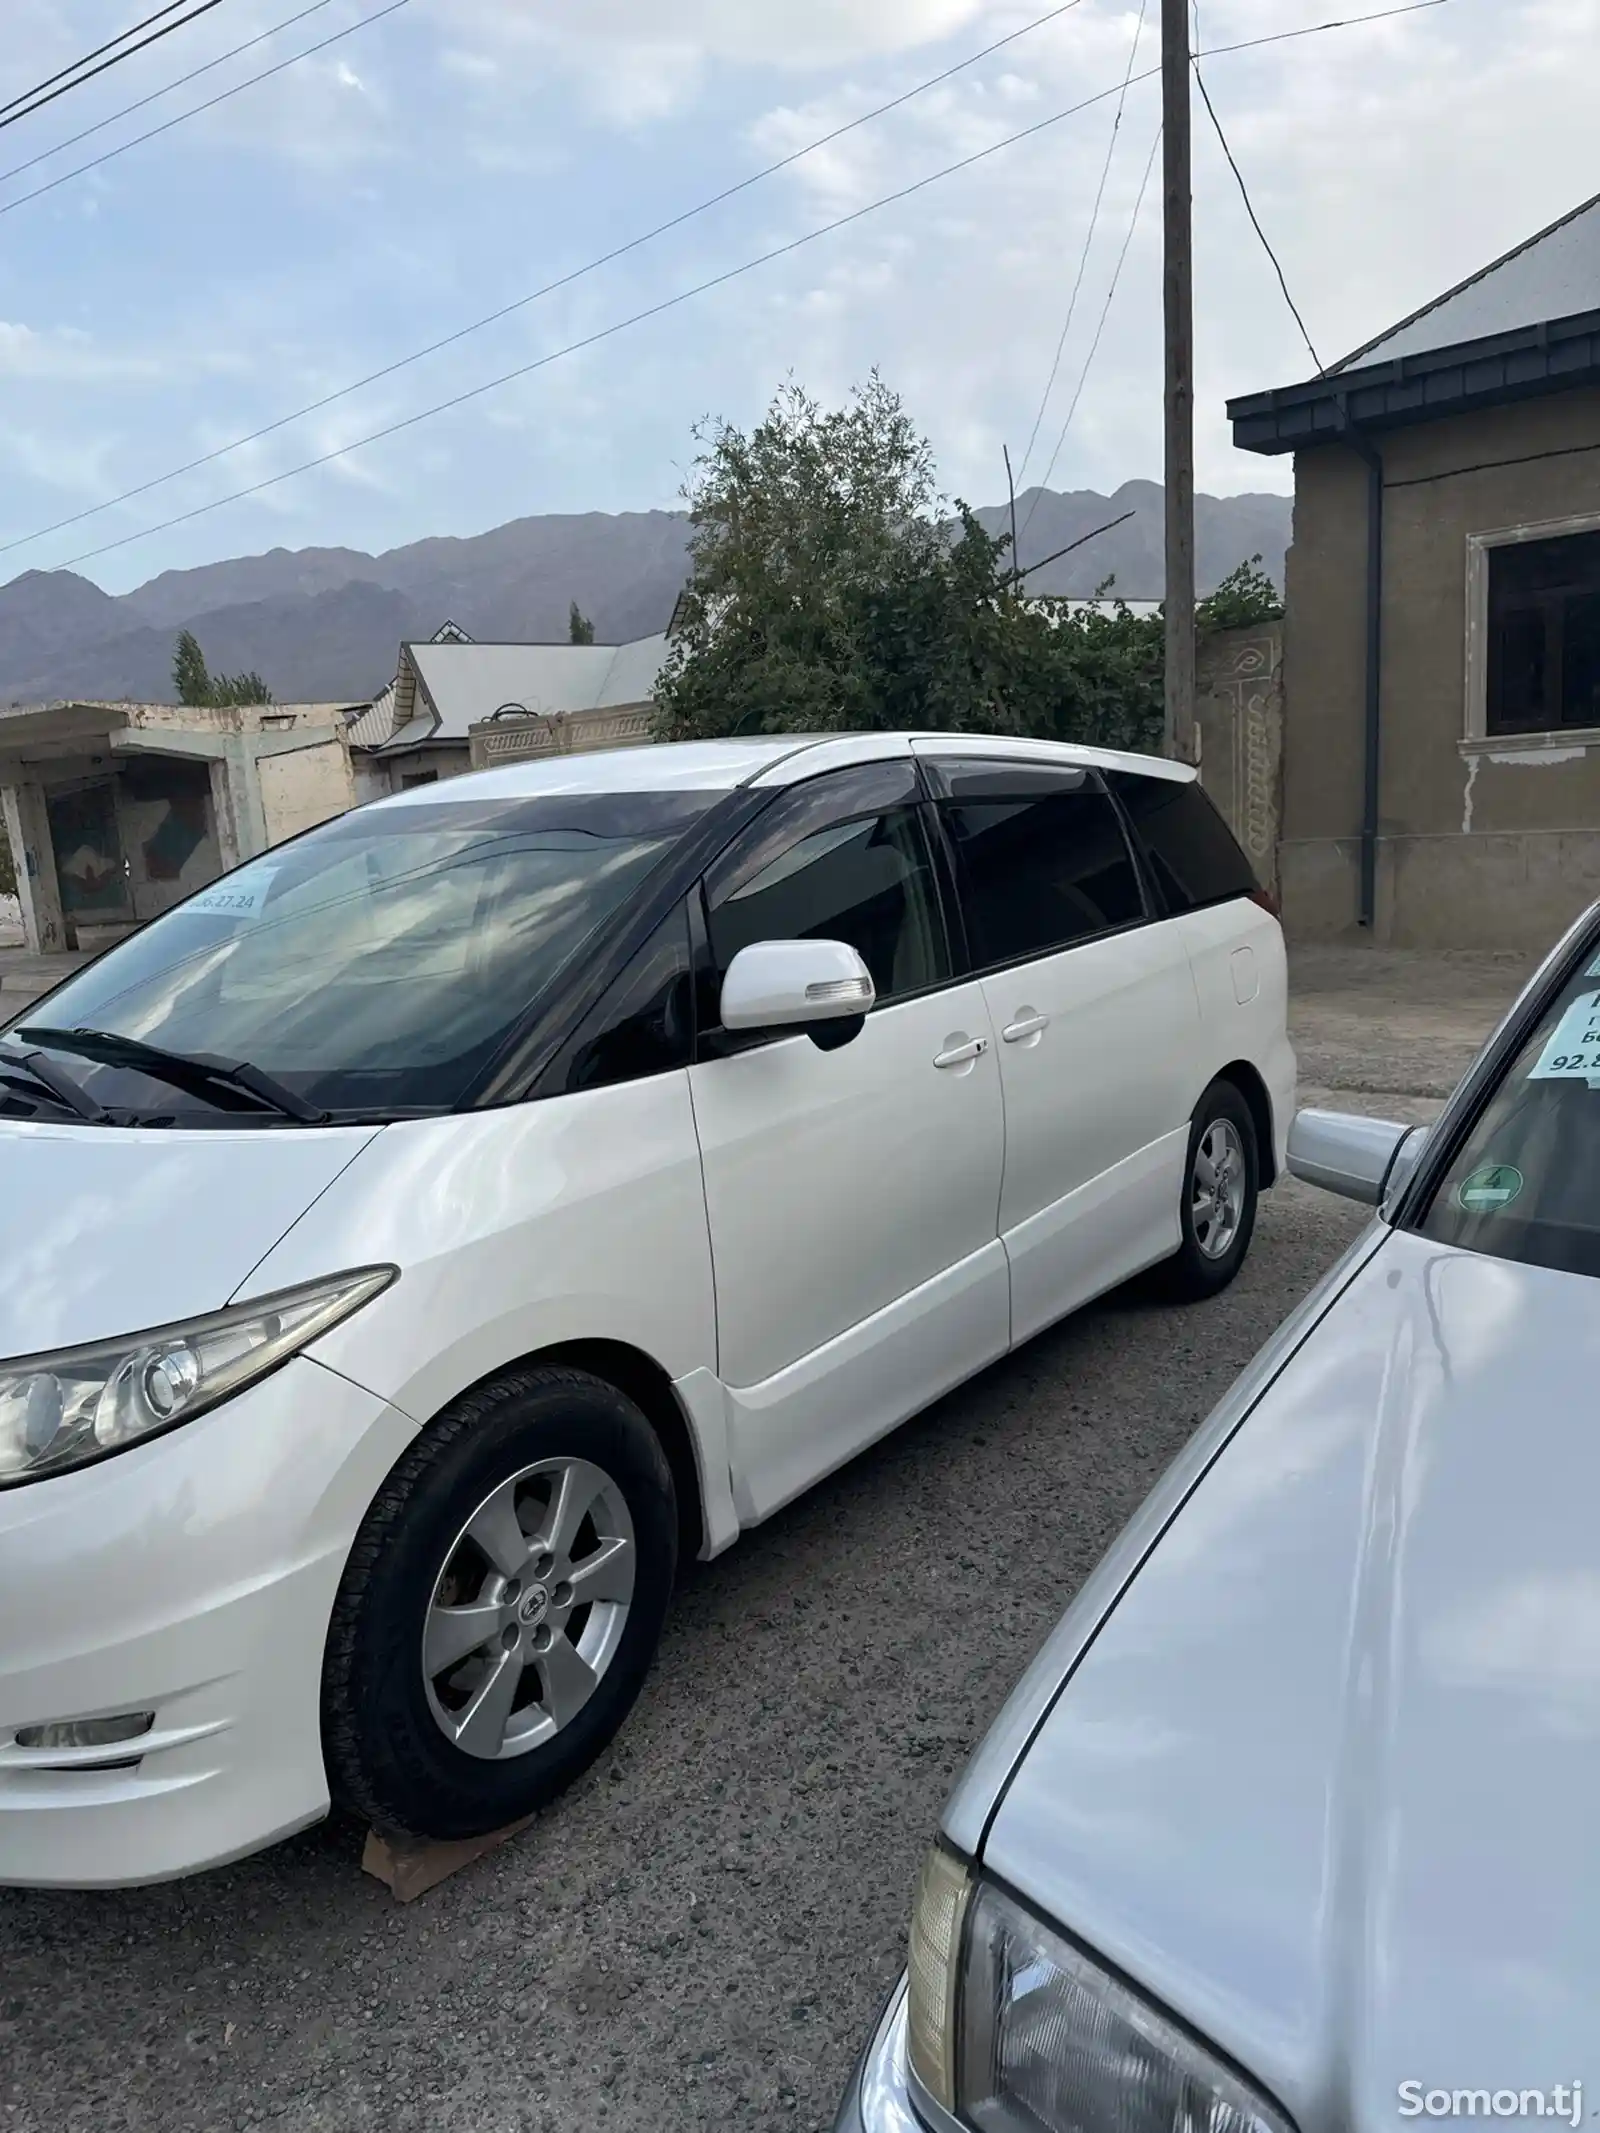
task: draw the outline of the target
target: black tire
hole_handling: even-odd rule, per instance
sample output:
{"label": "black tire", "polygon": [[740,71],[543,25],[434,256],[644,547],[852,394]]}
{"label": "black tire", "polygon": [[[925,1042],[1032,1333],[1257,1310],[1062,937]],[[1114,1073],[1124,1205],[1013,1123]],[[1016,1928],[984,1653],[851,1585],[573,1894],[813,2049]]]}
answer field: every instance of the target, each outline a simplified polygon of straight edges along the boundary
{"label": "black tire", "polygon": [[[358,1532],[335,1603],[322,1673],[323,1736],[331,1792],[338,1803],[384,1833],[456,1841],[502,1828],[547,1804],[588,1767],[610,1742],[636,1699],[653,1659],[675,1579],[678,1521],[672,1477],[662,1446],[641,1411],[612,1385],[576,1368],[538,1367],[513,1372],[457,1400],[422,1434],[389,1476]],[[578,1459],[600,1469],[624,1503],[632,1526],[634,1584],[614,1648],[587,1702],[546,1741],[496,1761],[469,1754],[447,1737],[436,1715],[422,1660],[424,1627],[448,1562],[458,1560],[462,1529],[495,1490],[540,1460]]]}
{"label": "black tire", "polygon": [[[1158,1269],[1160,1289],[1171,1302],[1201,1301],[1217,1295],[1234,1280],[1249,1250],[1256,1221],[1259,1194],[1260,1154],[1255,1122],[1249,1106],[1236,1084],[1224,1078],[1212,1083],[1195,1109],[1191,1124],[1180,1199],[1181,1244],[1178,1251]],[[1230,1241],[1219,1251],[1209,1250],[1197,1228],[1195,1209],[1197,1163],[1209,1137],[1216,1127],[1232,1128],[1243,1164],[1243,1204]]]}

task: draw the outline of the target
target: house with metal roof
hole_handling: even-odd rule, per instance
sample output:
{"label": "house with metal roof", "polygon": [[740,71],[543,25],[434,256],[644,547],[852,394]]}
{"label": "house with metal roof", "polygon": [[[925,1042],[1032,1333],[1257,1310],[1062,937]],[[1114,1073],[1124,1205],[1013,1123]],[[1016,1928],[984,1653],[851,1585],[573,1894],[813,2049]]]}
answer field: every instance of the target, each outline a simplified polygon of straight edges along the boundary
{"label": "house with metal roof", "polygon": [[1251,452],[1295,455],[1295,516],[1286,580],[1280,878],[1286,921],[1299,938],[1334,938],[1362,930],[1397,945],[1542,947],[1600,890],[1600,196],[1596,196],[1313,379],[1229,402],[1235,444]]}
{"label": "house with metal roof", "polygon": [[427,643],[403,644],[395,681],[348,730],[361,799],[521,757],[643,744],[650,740],[655,686],[669,642],[664,633],[621,645],[577,645],[569,643],[476,643],[454,630]]}

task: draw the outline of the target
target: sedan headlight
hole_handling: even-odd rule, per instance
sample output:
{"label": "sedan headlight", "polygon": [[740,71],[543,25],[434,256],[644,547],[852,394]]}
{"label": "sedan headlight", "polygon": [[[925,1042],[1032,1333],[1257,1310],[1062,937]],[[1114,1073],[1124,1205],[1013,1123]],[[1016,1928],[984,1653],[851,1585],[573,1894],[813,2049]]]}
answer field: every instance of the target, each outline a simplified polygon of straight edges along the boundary
{"label": "sedan headlight", "polygon": [[1199,2125],[1211,2133],[1294,2133],[1289,2121],[1245,2080],[1135,1991],[999,1890],[972,1877],[950,1854],[935,1850],[919,1882],[910,1940],[908,2042],[912,2071],[932,2099],[979,2133],[1178,2133]]}
{"label": "sedan headlight", "polygon": [[202,1413],[257,1380],[389,1286],[398,1270],[385,1267],[359,1270],[252,1300],[188,1322],[88,1346],[0,1363],[0,1488],[37,1480],[89,1462]]}

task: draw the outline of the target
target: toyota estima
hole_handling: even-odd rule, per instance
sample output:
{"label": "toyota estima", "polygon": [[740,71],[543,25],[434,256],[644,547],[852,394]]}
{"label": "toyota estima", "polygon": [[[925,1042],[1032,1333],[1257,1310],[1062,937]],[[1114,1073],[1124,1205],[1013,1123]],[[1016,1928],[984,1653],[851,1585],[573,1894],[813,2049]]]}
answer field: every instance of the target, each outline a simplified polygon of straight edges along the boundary
{"label": "toyota estima", "polygon": [[110,1885],[174,1875],[249,1852],[344,1804],[382,1828],[448,1839],[494,1830],[546,1801],[598,1753],[634,1701],[656,1646],[680,1551],[710,1556],[897,1423],[1071,1308],[1158,1260],[1189,1296],[1220,1289],[1248,1248],[1258,1186],[1276,1174],[1292,1098],[1282,939],[1241,854],[1187,770],[1145,759],[954,736],[700,743],[574,758],[433,785],[357,811],[249,862],[29,1006],[0,1039],[0,1882]]}
{"label": "toyota estima", "polygon": [[908,1966],[845,2097],[837,2133],[1374,2133],[1420,2117],[1592,2120],[1600,2076],[1600,1924],[1593,1883],[1595,1805],[1600,1792],[1600,1441],[1589,1396],[1600,1367],[1600,904],[1540,971],[1432,1129],[1309,1111],[1292,1128],[1288,1165],[1299,1176],[1379,1209],[1376,1220],[1260,1353],[1114,1544],[1032,1664],[958,1783],[916,1891]]}

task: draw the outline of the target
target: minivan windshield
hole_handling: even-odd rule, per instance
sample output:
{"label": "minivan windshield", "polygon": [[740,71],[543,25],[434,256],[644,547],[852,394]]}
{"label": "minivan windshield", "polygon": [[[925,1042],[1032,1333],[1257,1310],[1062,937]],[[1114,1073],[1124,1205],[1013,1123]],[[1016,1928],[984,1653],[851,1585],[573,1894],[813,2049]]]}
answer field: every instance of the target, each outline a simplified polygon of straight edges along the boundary
{"label": "minivan windshield", "polygon": [[1422,1234],[1436,1241],[1504,1258],[1592,1276],[1600,1274],[1600,963],[1590,946],[1579,971],[1554,989],[1530,1036],[1510,1060],[1415,1225]]}
{"label": "minivan windshield", "polygon": [[[448,1110],[468,1092],[517,1022],[718,796],[690,792],[580,795],[499,802],[442,800],[360,809],[253,860],[155,921],[18,1017],[0,1043],[0,1067],[41,1043],[27,1031],[93,1031],[188,1056],[210,1055],[245,1063],[279,1088],[334,1117]],[[155,1070],[43,1046],[52,1077],[70,1076],[92,1101],[115,1112],[211,1120],[230,1092],[158,1076]],[[235,1094],[225,1115],[281,1122],[284,1115]]]}

